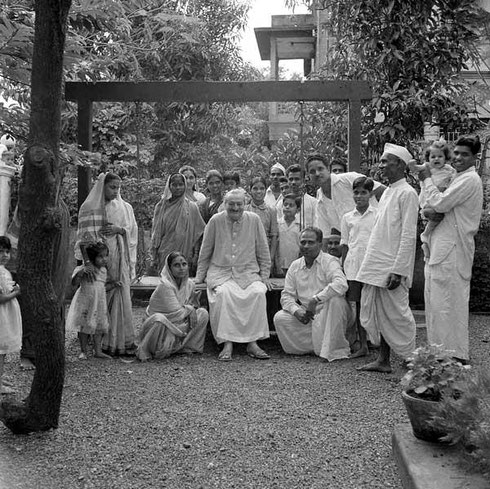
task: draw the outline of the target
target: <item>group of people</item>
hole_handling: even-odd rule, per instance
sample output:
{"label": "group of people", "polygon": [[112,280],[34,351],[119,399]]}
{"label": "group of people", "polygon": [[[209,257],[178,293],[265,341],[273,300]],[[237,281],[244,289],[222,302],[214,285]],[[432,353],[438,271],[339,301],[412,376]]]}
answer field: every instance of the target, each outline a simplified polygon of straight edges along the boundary
{"label": "group of people", "polygon": [[[310,155],[305,163],[308,176],[318,189],[316,198],[304,192],[304,172],[300,164],[284,168],[279,162],[271,167],[269,187],[262,176],[252,177],[248,193],[240,185],[239,174],[210,170],[206,176],[207,196],[196,189],[197,174],[189,165],[169,176],[162,196],[155,209],[151,239],[152,268],[160,275],[160,283],[151,297],[145,321],[136,340],[132,317],[130,287],[136,264],[137,226],[131,205],[120,197],[121,178],[111,173],[101,174],[80,210],[75,254],[80,263],[72,274],[73,283],[79,286],[67,317],[67,327],[79,332],[82,359],[87,358],[92,338],[96,357],[133,354],[142,360],[164,358],[176,352],[202,352],[208,320],[217,343],[223,345],[218,360],[232,361],[234,343],[246,343],[249,356],[262,360],[270,357],[257,343],[269,336],[265,293],[272,288],[270,277],[286,275],[281,298],[282,309],[274,315],[274,325],[284,351],[293,354],[314,353],[329,361],[368,354],[368,342],[379,346],[378,357],[360,369],[385,372],[391,371],[390,350],[407,359],[415,348],[415,322],[407,300],[414,266],[419,208],[427,223],[422,239],[425,256],[425,295],[428,341],[443,345],[462,361],[468,361],[468,301],[475,238],[482,210],[482,183],[474,168],[481,145],[477,137],[467,136],[458,139],[452,153],[444,142],[433,143],[427,150],[425,163],[418,166],[405,146],[386,144],[378,167],[388,187],[357,172],[349,172],[338,163],[335,169],[323,155]],[[12,286],[4,264],[8,243],[0,240],[0,314],[13,315],[18,286]],[[9,333],[0,338],[0,376],[4,355],[12,350]],[[210,313],[201,306],[195,287],[205,283]],[[421,198],[406,179],[407,168],[419,175]]]}

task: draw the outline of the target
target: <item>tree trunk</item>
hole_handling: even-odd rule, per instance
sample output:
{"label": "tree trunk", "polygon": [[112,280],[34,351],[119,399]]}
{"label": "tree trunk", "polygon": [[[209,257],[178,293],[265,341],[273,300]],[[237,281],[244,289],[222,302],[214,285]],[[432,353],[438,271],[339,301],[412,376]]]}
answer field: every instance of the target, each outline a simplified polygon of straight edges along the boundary
{"label": "tree trunk", "polygon": [[47,430],[58,426],[64,378],[64,354],[62,306],[53,284],[53,270],[57,269],[55,258],[58,254],[56,246],[63,242],[62,231],[67,216],[58,197],[61,178],[59,155],[63,61],[67,16],[72,0],[35,0],[35,30],[31,85],[31,105],[29,146],[26,152],[19,193],[20,230],[18,279],[21,289],[20,300],[24,329],[32,338],[36,368],[30,394],[24,402],[3,402],[0,411],[0,419],[15,433],[24,433]]}

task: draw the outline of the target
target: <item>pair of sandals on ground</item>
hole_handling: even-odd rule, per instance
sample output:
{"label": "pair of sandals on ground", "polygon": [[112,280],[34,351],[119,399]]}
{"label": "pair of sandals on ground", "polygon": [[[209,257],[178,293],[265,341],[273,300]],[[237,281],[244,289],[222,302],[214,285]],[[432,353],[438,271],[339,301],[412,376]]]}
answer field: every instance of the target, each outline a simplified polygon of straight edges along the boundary
{"label": "pair of sandals on ground", "polygon": [[[255,359],[261,360],[265,360],[270,359],[270,355],[269,355],[257,345],[256,341],[248,343],[247,348],[247,355]],[[218,361],[231,361],[233,352],[233,342],[225,342],[224,346],[218,357]]]}

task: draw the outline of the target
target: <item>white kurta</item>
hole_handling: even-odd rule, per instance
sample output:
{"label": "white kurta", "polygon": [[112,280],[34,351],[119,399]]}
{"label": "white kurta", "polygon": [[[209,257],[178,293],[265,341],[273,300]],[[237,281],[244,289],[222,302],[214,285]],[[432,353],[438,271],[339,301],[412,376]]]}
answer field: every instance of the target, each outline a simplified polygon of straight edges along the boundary
{"label": "white kurta", "polygon": [[229,219],[225,212],[214,215],[210,220],[205,230],[199,258],[196,281],[201,282],[206,278],[208,289],[208,298],[210,309],[210,322],[213,333],[218,343],[229,341],[246,343],[269,337],[269,331],[266,310],[266,287],[262,280],[269,277],[270,267],[270,255],[264,228],[260,219],[256,214],[245,211],[241,219],[235,222]]}
{"label": "white kurta", "polygon": [[[365,175],[355,172],[349,172],[341,174],[331,174],[331,198],[326,197],[320,187],[317,193],[318,206],[317,209],[317,221],[315,225],[320,228],[325,235],[330,235],[331,228],[335,228],[340,231],[342,217],[348,212],[355,209],[355,203],[353,199],[353,191],[352,184],[356,179]],[[370,205],[377,208],[378,204],[377,199],[373,196],[370,200]],[[375,181],[374,189],[378,188],[381,184]]]}
{"label": "white kurta", "polygon": [[[416,191],[402,178],[389,186],[380,199],[377,215],[362,264],[357,275],[356,280],[383,290],[372,290],[372,287],[364,286],[361,295],[361,324],[367,331],[373,340],[381,334],[392,349],[405,358],[413,351],[415,344],[415,322],[409,306],[408,290],[412,280],[415,257],[418,209],[418,197]],[[386,289],[389,274],[399,274],[402,278],[401,286],[393,290]]]}
{"label": "white kurta", "polygon": [[355,209],[347,213],[342,217],[341,226],[341,244],[348,245],[348,251],[344,263],[344,270],[347,280],[356,280],[357,274],[364,258],[366,250],[374,224],[378,209],[370,205],[366,211],[362,214]]}
{"label": "white kurta", "polygon": [[[307,268],[303,257],[296,260],[291,264],[286,276],[284,289],[281,296],[281,302],[283,309],[275,315],[274,322],[278,337],[285,352],[292,354],[307,354],[313,352],[319,356],[330,361],[342,358],[347,358],[350,352],[349,344],[345,336],[345,332],[351,318],[350,308],[344,296],[348,286],[339,262],[336,258],[320,251],[311,268]],[[317,306],[315,318],[307,324],[303,324],[294,317],[294,313],[302,307],[306,307],[308,302],[315,294],[320,300]]]}
{"label": "white kurta", "polygon": [[443,220],[434,228],[429,238],[430,256],[425,268],[425,303],[428,339],[430,343],[441,344],[447,349],[455,351],[454,356],[465,359],[469,359],[468,319],[469,313],[468,308],[470,284],[474,252],[474,236],[478,230],[482,209],[483,193],[481,180],[473,166],[465,171],[457,174],[447,190],[440,192],[429,178],[421,184],[424,189],[428,206],[445,215]]}

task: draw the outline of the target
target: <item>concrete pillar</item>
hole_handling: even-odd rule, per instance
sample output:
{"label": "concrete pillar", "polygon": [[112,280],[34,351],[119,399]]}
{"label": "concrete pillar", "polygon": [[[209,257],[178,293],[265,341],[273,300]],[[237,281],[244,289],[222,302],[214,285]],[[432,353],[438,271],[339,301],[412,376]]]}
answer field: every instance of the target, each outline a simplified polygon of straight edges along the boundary
{"label": "concrete pillar", "polygon": [[7,229],[9,216],[10,202],[10,183],[11,179],[15,172],[15,168],[4,164],[0,161],[0,235],[5,235]]}

